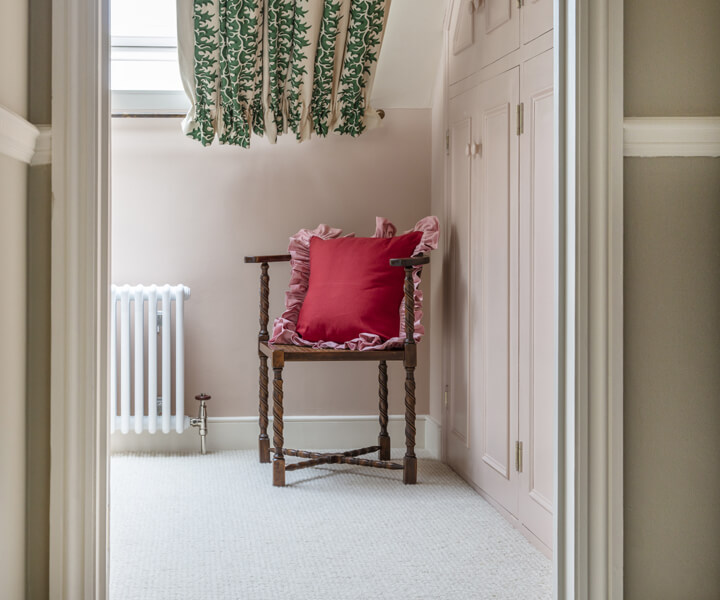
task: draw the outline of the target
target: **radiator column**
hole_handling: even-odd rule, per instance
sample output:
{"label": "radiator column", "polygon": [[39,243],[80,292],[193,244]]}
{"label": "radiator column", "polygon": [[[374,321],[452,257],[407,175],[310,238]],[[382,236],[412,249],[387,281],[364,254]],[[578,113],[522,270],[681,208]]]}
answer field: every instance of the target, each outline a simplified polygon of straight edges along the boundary
{"label": "radiator column", "polygon": [[147,389],[148,407],[148,431],[153,434],[157,432],[157,399],[158,395],[157,380],[157,367],[158,363],[157,350],[157,318],[158,314],[157,307],[157,287],[153,285],[148,288],[148,385]]}

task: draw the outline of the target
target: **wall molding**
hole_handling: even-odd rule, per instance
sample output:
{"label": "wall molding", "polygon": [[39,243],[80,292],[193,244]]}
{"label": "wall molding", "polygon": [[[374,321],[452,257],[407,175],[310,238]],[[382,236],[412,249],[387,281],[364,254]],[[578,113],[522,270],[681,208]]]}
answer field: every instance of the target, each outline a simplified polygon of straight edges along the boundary
{"label": "wall molding", "polygon": [[30,163],[35,152],[36,143],[39,133],[39,129],[27,121],[27,120],[0,104],[0,154],[7,156],[25,163]]}
{"label": "wall molding", "polygon": [[38,166],[52,164],[52,129],[50,125],[38,125],[37,128],[39,132],[35,145],[35,151],[30,163],[31,166]]}
{"label": "wall molding", "polygon": [[[318,416],[284,416],[285,437],[293,447],[320,449],[331,449],[367,446],[373,444],[379,432],[378,415]],[[140,434],[132,432],[125,434],[116,431],[110,437],[110,453],[129,452],[184,452],[199,453],[199,437],[195,429],[191,428],[179,434],[171,430],[168,434],[144,432]],[[207,447],[209,451],[219,451],[257,448],[258,420],[256,416],[210,417],[208,421]],[[417,415],[416,420],[417,431],[416,448],[428,450],[434,458],[439,458],[440,425],[428,415]],[[389,415],[388,429],[394,447],[404,447],[404,415]]]}
{"label": "wall molding", "polygon": [[624,156],[629,157],[720,157],[720,117],[635,117],[624,119]]}

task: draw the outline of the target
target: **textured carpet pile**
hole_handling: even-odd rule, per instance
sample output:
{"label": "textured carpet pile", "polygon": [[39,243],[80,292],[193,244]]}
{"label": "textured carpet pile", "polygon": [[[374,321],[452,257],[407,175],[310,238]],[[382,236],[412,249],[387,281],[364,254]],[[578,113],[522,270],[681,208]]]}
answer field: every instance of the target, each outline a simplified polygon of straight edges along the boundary
{"label": "textured carpet pile", "polygon": [[258,463],[256,451],[239,451],[197,455],[114,455],[111,460],[110,559],[110,600],[363,600],[480,599],[545,600],[552,597],[551,563],[445,464],[429,459],[419,460],[419,485],[403,486],[402,473],[344,465],[329,465],[288,473],[286,488],[271,487],[271,465]]}

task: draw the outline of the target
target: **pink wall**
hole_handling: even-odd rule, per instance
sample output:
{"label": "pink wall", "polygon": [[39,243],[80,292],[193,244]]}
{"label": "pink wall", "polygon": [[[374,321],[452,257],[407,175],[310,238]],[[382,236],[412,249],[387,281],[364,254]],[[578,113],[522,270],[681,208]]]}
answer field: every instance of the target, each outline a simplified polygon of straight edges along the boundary
{"label": "pink wall", "polygon": [[[258,290],[259,266],[242,264],[244,255],[284,253],[288,237],[301,228],[314,227],[321,221],[365,237],[373,233],[375,215],[386,216],[404,231],[430,212],[431,162],[431,110],[388,110],[383,126],[356,139],[332,137],[299,144],[286,136],[274,147],[258,139],[251,150],[214,145],[208,149],[182,135],[177,119],[113,119],[112,128],[112,281],[119,284],[184,283],[193,290],[186,308],[186,405],[194,412],[193,396],[203,390],[212,395],[211,416],[247,416],[257,414],[257,370]],[[377,403],[376,366],[364,364],[289,365],[285,370],[287,415],[336,414],[375,414]],[[428,413],[429,335],[419,347],[417,414]],[[290,269],[286,264],[270,266],[271,320],[280,313]],[[390,413],[402,413],[403,372],[399,365],[390,366]]]}

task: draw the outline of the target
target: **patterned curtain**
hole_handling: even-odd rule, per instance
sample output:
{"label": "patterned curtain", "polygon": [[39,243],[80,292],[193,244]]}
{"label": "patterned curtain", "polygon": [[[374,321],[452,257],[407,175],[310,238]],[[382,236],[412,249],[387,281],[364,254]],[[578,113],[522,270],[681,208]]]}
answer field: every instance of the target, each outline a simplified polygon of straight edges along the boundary
{"label": "patterned curtain", "polygon": [[325,136],[330,132],[355,136],[379,124],[380,119],[369,101],[391,0],[178,0],[178,40],[181,76],[192,106],[183,124],[183,132],[205,145],[211,144],[216,134],[221,143],[249,147],[251,133],[267,136],[274,144],[278,135],[292,131],[300,142],[314,134]]}

